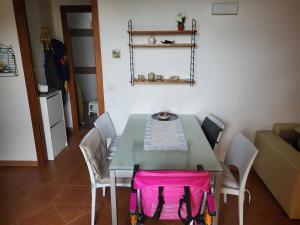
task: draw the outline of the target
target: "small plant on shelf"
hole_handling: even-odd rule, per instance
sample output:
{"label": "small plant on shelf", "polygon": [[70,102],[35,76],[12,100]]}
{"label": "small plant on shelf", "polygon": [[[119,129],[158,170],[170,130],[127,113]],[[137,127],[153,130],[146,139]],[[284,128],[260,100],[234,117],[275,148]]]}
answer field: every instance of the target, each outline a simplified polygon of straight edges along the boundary
{"label": "small plant on shelf", "polygon": [[177,26],[179,31],[183,31],[184,29],[184,25],[186,17],[184,16],[180,13],[177,15],[177,21],[178,25]]}

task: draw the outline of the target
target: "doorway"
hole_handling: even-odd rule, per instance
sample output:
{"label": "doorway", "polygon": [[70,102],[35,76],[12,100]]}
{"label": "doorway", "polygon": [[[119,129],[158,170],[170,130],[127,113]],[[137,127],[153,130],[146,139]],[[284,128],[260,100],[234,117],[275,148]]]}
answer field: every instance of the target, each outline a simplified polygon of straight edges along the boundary
{"label": "doorway", "polygon": [[[90,5],[79,5],[74,6],[60,6],[64,41],[66,48],[67,63],[68,67],[70,100],[72,116],[73,131],[78,131],[81,129],[90,129],[98,116],[104,112],[103,88],[102,79],[102,73],[101,64],[99,64],[100,51],[96,49],[97,44],[100,48],[100,42],[98,23],[98,15],[93,11],[96,6]],[[95,4],[96,0],[91,2]]]}
{"label": "doorway", "polygon": [[[28,26],[26,13],[25,0],[13,0],[16,23],[19,40],[24,72],[27,93],[32,123],[35,144],[37,155],[38,166],[44,166],[47,162],[47,156],[44,138],[43,125],[41,115],[41,107],[40,109],[38,86],[39,78],[36,74],[38,70],[34,66],[34,60]],[[96,69],[96,79],[99,105],[99,115],[104,111],[103,82],[102,79],[102,67],[100,43],[98,12],[98,4],[97,0],[91,0],[91,4],[89,7],[92,14],[92,28],[93,32],[95,65]],[[72,129],[74,132],[79,131],[79,125],[77,115],[73,113],[77,111],[76,96],[70,99],[76,103],[71,105],[72,111],[72,119],[74,121]],[[72,85],[72,82],[69,82],[69,88],[75,90],[75,85]],[[73,70],[69,71],[71,80],[73,74]],[[34,12],[40,12],[38,9]],[[43,14],[41,18],[45,18]],[[38,33],[36,37],[40,37]],[[40,2],[39,0],[35,2]]]}

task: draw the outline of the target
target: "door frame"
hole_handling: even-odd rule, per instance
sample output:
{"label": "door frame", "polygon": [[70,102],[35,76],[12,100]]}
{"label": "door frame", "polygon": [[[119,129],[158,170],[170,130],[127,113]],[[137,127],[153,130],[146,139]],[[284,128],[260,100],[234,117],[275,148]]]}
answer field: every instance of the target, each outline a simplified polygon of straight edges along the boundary
{"label": "door frame", "polygon": [[25,1],[23,0],[13,0],[13,5],[16,23],[17,30],[19,41],[21,56],[23,65],[24,75],[26,87],[28,98],[30,112],[32,125],[35,144],[38,164],[38,166],[42,166],[47,164],[47,158],[44,138],[43,129],[43,125],[40,106],[39,97],[36,77],[33,68],[33,60],[32,51],[29,32],[28,23],[26,14]]}
{"label": "door frame", "polygon": [[[47,157],[44,136],[43,127],[39,97],[36,77],[33,68],[33,59],[28,24],[26,13],[25,2],[24,0],[13,0],[13,5],[19,42],[24,74],[26,89],[27,92],[33,132],[36,150],[38,166],[43,166],[47,164]],[[93,20],[94,42],[95,51],[96,67],[97,86],[98,94],[98,101],[102,104],[98,104],[100,113],[104,112],[104,98],[103,89],[102,66],[101,52],[100,39],[99,29],[98,8],[98,4],[97,0],[91,0],[92,16]]]}
{"label": "door frame", "polygon": [[76,92],[75,84],[75,80],[73,62],[73,56],[71,42],[71,36],[70,32],[68,28],[67,19],[67,14],[77,12],[92,12],[92,23],[94,46],[95,61],[97,86],[98,102],[99,114],[101,114],[105,111],[104,104],[103,78],[102,73],[102,63],[101,50],[100,39],[99,26],[98,9],[98,5],[97,0],[91,0],[91,5],[64,5],[60,6],[62,24],[63,32],[64,43],[66,48],[66,52],[68,73],[69,79],[69,87],[71,107],[72,119],[73,127],[72,131],[77,132],[80,130],[78,116],[78,108]]}

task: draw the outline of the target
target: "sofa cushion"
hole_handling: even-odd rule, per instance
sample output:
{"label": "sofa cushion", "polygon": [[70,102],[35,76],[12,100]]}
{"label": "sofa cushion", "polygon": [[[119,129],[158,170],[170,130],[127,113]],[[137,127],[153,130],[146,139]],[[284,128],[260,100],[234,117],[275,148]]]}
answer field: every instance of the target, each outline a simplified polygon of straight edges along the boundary
{"label": "sofa cushion", "polygon": [[286,141],[290,143],[296,141],[298,137],[298,135],[295,131],[294,129],[300,125],[299,123],[275,123],[273,126],[273,132],[277,135],[284,139]]}

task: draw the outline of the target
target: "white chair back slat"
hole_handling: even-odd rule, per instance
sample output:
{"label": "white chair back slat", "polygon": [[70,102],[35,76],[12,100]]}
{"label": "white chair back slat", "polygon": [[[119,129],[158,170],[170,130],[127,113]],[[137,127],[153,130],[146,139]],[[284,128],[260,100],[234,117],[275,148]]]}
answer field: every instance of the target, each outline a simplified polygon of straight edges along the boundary
{"label": "white chair back slat", "polygon": [[224,123],[222,122],[217,118],[211,114],[207,115],[207,117],[208,118],[212,121],[219,127],[223,130],[225,127]]}
{"label": "white chair back slat", "polygon": [[241,134],[239,133],[237,134],[236,134],[231,144],[225,159],[224,163],[228,166],[232,165],[238,168],[239,172],[239,179],[240,189],[244,189],[246,184],[247,178],[251,167],[258,152],[255,146],[245,137]]}
{"label": "white chair back slat", "polygon": [[112,138],[116,137],[116,133],[111,119],[108,113],[106,112],[105,112],[97,118],[97,119],[94,123],[94,124],[97,129],[101,134],[102,137],[104,141],[105,144],[108,138]]}

